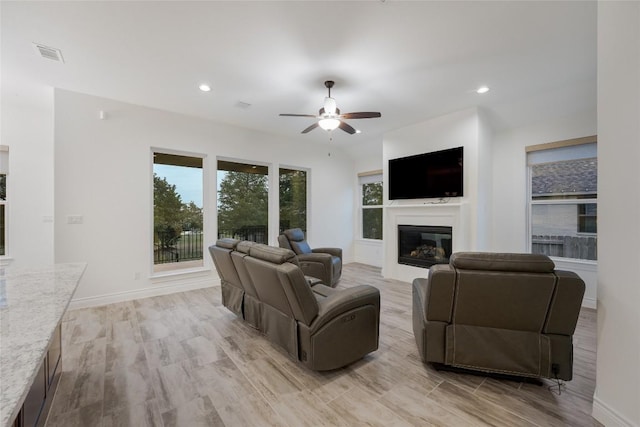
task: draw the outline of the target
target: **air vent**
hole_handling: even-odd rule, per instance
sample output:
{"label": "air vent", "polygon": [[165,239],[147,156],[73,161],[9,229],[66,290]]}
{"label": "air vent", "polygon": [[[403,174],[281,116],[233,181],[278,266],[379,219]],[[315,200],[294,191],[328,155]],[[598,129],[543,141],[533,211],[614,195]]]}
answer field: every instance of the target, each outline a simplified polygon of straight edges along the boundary
{"label": "air vent", "polygon": [[41,57],[64,63],[64,60],[60,49],[55,48],[40,44],[34,42],[33,44],[36,50]]}
{"label": "air vent", "polygon": [[251,104],[246,102],[240,101],[239,101],[234,105],[238,108],[243,109],[249,109],[251,106]]}

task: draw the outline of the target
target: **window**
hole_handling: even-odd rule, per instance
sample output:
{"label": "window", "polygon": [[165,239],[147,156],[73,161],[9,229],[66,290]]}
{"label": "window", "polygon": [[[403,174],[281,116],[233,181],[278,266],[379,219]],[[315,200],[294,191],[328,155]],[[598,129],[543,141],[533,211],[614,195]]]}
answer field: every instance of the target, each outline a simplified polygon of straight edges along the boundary
{"label": "window", "polygon": [[158,152],[153,152],[153,173],[154,217],[153,221],[154,249],[154,272],[183,268],[203,267],[203,158]]}
{"label": "window", "polygon": [[279,230],[281,234],[285,230],[293,228],[300,228],[306,235],[307,219],[307,172],[303,170],[280,168],[279,173]]}
{"label": "window", "polygon": [[590,142],[580,139],[551,144],[552,148],[546,148],[542,145],[529,150],[527,155],[530,177],[529,186],[530,196],[530,237],[532,253],[539,253],[551,256],[585,260],[597,260],[597,150],[595,137],[591,137]]}
{"label": "window", "polygon": [[383,189],[382,174],[380,171],[376,171],[359,174],[359,181],[361,192],[361,222],[362,226],[361,233],[361,237],[366,239],[382,240],[383,213],[382,202],[383,204],[382,187]]}
{"label": "window", "polygon": [[219,160],[217,170],[218,198],[217,202],[218,216],[218,238],[229,237],[241,240],[247,240],[268,244],[268,166]]}
{"label": "window", "polygon": [[597,233],[597,204],[593,203],[583,204],[578,205],[578,233]]}

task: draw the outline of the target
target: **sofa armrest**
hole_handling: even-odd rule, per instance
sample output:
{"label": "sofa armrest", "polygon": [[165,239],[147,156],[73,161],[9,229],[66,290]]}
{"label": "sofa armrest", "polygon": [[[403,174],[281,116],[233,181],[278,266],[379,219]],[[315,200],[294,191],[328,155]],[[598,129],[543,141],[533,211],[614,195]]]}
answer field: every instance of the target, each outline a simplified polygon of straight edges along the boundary
{"label": "sofa armrest", "polygon": [[325,253],[309,253],[307,254],[301,254],[297,255],[298,263],[306,276],[311,276],[320,279],[323,283],[328,285],[331,284],[332,260],[332,255]]}
{"label": "sofa armrest", "polygon": [[334,248],[327,247],[323,248],[316,248],[312,249],[312,253],[325,253],[340,258],[342,261],[342,249],[340,248]]}
{"label": "sofa armrest", "polygon": [[424,312],[428,321],[439,321],[449,323],[452,321],[452,316],[454,300],[456,274],[454,269],[450,265],[444,264],[438,264],[433,266],[429,270],[429,276],[423,290],[425,300],[423,301]]}
{"label": "sofa armrest", "polygon": [[322,280],[316,277],[305,275],[305,278],[309,286],[313,287],[320,284],[324,284]]}
{"label": "sofa armrest", "polygon": [[311,290],[316,294],[326,298],[327,297],[337,292],[341,292],[341,290],[338,290],[334,288],[327,286],[321,283],[317,283],[311,287]]}
{"label": "sofa armrest", "polygon": [[361,285],[334,292],[319,302],[319,310],[317,316],[310,325],[310,332],[313,333],[335,317],[352,309],[368,305],[373,305],[379,313],[380,301],[380,294],[378,289],[372,286],[366,285]]}
{"label": "sofa armrest", "polygon": [[556,270],[557,284],[547,317],[543,330],[544,334],[573,335],[579,315],[585,290],[585,283],[576,273],[567,271]]}
{"label": "sofa armrest", "polygon": [[326,253],[308,253],[306,254],[298,254],[297,257],[299,263],[306,262],[313,262],[320,263],[327,266],[331,266],[331,255]]}

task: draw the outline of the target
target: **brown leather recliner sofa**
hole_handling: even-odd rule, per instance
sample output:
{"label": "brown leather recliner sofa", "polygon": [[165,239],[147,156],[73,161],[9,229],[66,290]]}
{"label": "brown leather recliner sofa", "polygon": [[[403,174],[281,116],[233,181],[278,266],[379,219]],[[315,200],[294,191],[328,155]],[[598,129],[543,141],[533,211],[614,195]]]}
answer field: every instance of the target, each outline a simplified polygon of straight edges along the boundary
{"label": "brown leather recliner sofa", "polygon": [[379,290],[373,286],[363,285],[338,290],[325,285],[316,279],[307,277],[296,263],[296,256],[291,250],[231,239],[219,239],[209,250],[221,280],[223,305],[242,318],[250,325],[259,330],[272,342],[279,345],[293,358],[311,369],[320,371],[336,369],[347,365],[378,349],[380,297]]}
{"label": "brown leather recliner sofa", "polygon": [[584,282],[573,272],[556,270],[553,261],[544,255],[459,252],[452,255],[449,264],[435,265],[429,269],[428,278],[418,278],[413,281],[413,330],[422,361],[458,368],[522,377],[572,379],[573,357],[572,336],[575,330],[585,288]]}
{"label": "brown leather recliner sofa", "polygon": [[320,248],[311,248],[305,238],[303,231],[298,227],[293,229],[285,230],[282,234],[278,236],[278,243],[281,248],[289,249],[295,252],[301,269],[309,276],[316,277],[322,280],[325,285],[335,287],[341,276],[342,268],[342,249],[326,247]]}

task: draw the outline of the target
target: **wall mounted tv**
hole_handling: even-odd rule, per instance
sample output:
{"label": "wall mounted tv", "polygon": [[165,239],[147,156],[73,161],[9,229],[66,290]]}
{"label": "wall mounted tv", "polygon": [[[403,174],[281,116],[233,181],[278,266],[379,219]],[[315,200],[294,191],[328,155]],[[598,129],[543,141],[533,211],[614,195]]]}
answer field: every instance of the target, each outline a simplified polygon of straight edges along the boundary
{"label": "wall mounted tv", "polygon": [[389,200],[406,199],[433,198],[459,197],[463,196],[463,147],[449,149],[389,160],[388,170]]}

